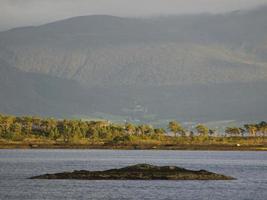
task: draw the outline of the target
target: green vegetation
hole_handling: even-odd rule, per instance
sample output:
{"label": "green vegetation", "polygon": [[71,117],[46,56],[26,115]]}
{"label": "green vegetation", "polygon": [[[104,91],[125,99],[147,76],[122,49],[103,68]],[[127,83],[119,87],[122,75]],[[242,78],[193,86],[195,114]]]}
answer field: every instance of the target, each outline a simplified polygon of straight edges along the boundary
{"label": "green vegetation", "polygon": [[119,124],[114,124],[108,121],[93,121],[71,120],[58,120],[50,118],[28,117],[29,116],[21,117],[0,115],[0,144],[4,144],[12,142],[34,144],[69,144],[92,145],[107,145],[110,147],[118,145],[135,145],[137,146],[148,145],[158,146],[179,145],[260,145],[266,147],[267,131],[267,123],[263,122],[256,124],[245,124],[243,128],[237,127],[227,127],[225,130],[225,134],[218,133],[214,130],[209,129],[206,125],[200,124],[190,130],[185,129],[178,121],[171,121],[168,126],[169,132],[161,128],[154,128],[150,125],[143,124],[137,125],[131,123]]}
{"label": "green vegetation", "polygon": [[175,138],[177,135],[177,133],[181,135],[181,136],[185,136],[185,130],[182,126],[181,124],[176,121],[173,121],[169,122],[168,128],[175,134]]}

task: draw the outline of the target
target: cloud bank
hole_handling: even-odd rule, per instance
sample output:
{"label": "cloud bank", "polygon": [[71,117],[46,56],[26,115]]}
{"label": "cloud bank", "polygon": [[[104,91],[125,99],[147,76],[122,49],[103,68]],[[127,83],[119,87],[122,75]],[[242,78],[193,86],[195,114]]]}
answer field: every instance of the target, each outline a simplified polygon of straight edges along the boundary
{"label": "cloud bank", "polygon": [[236,10],[241,10],[253,8],[267,3],[267,0],[74,0],[6,0],[0,0],[0,31],[15,27],[22,26],[37,25],[49,22],[71,17],[85,15],[102,14],[120,16],[146,17],[156,15],[176,15],[181,14],[209,12],[210,13],[221,13]]}

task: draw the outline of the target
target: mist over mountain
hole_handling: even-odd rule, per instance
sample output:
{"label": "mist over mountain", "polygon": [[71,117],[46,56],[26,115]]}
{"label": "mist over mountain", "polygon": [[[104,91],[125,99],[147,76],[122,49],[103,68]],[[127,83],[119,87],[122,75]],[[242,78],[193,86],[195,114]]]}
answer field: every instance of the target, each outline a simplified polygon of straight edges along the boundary
{"label": "mist over mountain", "polygon": [[267,117],[267,22],[267,6],[255,10],[234,12],[214,15],[210,14],[186,15],[140,19],[141,18],[125,18],[101,15],[91,16],[83,16],[34,27],[17,28],[0,33],[0,79],[1,85],[0,112],[10,113],[46,115],[52,116],[75,115],[83,115],[90,116],[97,112],[122,116],[126,118],[151,119],[164,119],[177,118],[182,121],[189,120],[224,120],[228,119],[245,120],[255,120]]}
{"label": "mist over mountain", "polygon": [[9,65],[0,60],[0,91],[1,89],[0,98],[0,108],[1,112],[19,115],[23,115],[28,114],[33,115],[54,116],[63,118],[65,115],[69,116],[82,111],[86,112],[90,110],[89,104],[93,104],[94,99],[92,94],[89,93],[86,88],[83,87],[75,81],[40,74],[24,72]]}

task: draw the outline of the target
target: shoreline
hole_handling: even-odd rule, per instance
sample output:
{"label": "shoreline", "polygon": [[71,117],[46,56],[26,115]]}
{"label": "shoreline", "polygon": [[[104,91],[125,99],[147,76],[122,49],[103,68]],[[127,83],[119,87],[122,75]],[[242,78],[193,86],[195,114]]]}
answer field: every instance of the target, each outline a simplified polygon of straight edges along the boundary
{"label": "shoreline", "polygon": [[151,144],[143,145],[135,145],[123,144],[119,145],[97,144],[49,144],[43,143],[37,144],[17,143],[0,143],[0,149],[95,149],[118,150],[176,150],[209,151],[263,151],[267,151],[267,145],[245,145],[241,146],[233,145],[211,144],[192,144],[170,145],[155,145]]}

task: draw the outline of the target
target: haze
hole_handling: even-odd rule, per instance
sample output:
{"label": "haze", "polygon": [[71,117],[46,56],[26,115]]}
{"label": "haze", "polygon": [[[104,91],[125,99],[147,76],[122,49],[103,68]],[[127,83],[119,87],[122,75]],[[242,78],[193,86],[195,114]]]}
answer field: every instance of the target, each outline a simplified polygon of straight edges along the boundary
{"label": "haze", "polygon": [[15,27],[37,25],[62,19],[76,16],[87,15],[100,14],[120,16],[139,17],[145,17],[157,15],[172,15],[207,12],[212,13],[221,13],[236,10],[241,10],[253,8],[267,3],[267,0],[75,0],[77,1],[69,0],[56,0],[58,1],[48,0],[44,1],[40,0],[0,0],[0,31],[6,30]]}

